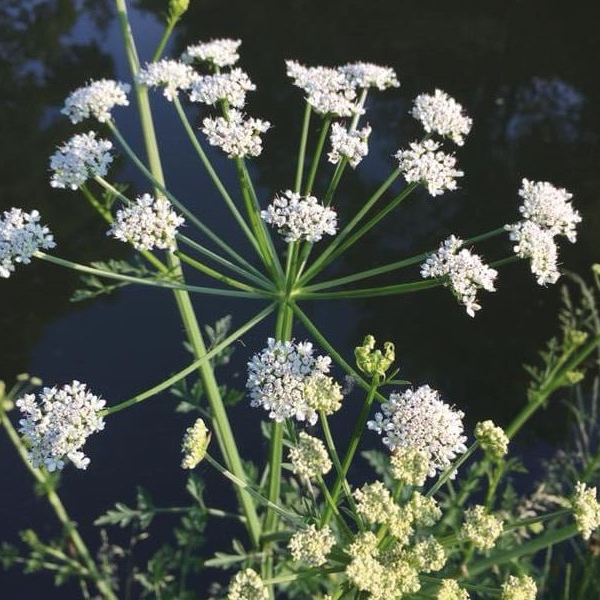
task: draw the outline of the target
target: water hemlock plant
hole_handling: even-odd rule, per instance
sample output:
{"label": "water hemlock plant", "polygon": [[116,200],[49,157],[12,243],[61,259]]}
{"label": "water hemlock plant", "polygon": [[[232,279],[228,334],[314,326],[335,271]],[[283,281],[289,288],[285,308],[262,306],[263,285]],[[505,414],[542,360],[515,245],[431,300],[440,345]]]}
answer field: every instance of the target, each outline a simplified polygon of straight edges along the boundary
{"label": "water hemlock plant", "polygon": [[[536,561],[559,543],[570,539],[591,540],[600,525],[600,507],[593,482],[600,460],[597,447],[568,492],[525,514],[510,497],[510,477],[521,465],[511,454],[511,441],[556,390],[583,384],[583,365],[599,343],[600,331],[563,318],[562,336],[542,355],[543,367],[534,370],[524,409],[503,429],[488,419],[467,432],[463,412],[427,384],[413,386],[398,377],[393,339],[380,345],[370,334],[356,347],[354,360],[340,355],[302,308],[306,301],[348,300],[447,288],[470,317],[475,318],[487,294],[501,288],[501,268],[520,260],[528,264],[539,286],[555,283],[559,277],[557,241],[575,242],[580,216],[569,192],[550,183],[524,180],[515,195],[515,221],[467,239],[451,232],[434,250],[328,280],[324,271],[384,218],[398,218],[394,210],[420,187],[436,202],[456,189],[464,176],[451,147],[467,143],[473,121],[457,101],[439,89],[416,97],[411,113],[423,126],[423,137],[390,150],[391,171],[348,222],[336,214],[336,191],[347,167],[358,169],[377,131],[365,123],[370,97],[401,84],[392,68],[361,62],[336,67],[306,66],[289,59],[284,67],[305,102],[295,175],[266,197],[258,196],[247,165],[268,143],[269,121],[246,114],[246,97],[257,87],[237,65],[242,41],[222,38],[190,45],[180,57],[163,58],[164,46],[187,7],[186,0],[170,0],[164,34],[153,56],[142,62],[129,24],[125,0],[115,0],[132,81],[99,80],[86,83],[67,97],[62,112],[75,124],[84,122],[94,128],[62,142],[50,159],[51,185],[81,194],[107,223],[107,236],[131,245],[141,259],[135,265],[114,261],[84,265],[59,257],[60,248],[39,213],[12,208],[0,218],[0,276],[5,277],[35,258],[81,272],[85,284],[78,297],[86,298],[127,285],[158,286],[174,296],[194,359],[179,372],[128,399],[103,399],[78,380],[35,391],[40,382],[24,376],[10,390],[0,389],[0,421],[64,528],[59,541],[43,541],[33,530],[22,533],[28,555],[5,543],[0,552],[3,566],[23,563],[28,571],[53,570],[57,585],[73,578],[81,584],[82,597],[125,598],[264,600],[278,598],[364,599],[385,600],[405,598],[533,600],[545,583]],[[56,474],[67,467],[85,470],[92,458],[84,453],[86,438],[100,433],[124,410],[143,410],[142,402],[169,388],[181,398],[180,408],[196,416],[181,434],[181,467],[190,471],[188,490],[194,502],[188,507],[157,507],[142,489],[135,508],[118,502],[96,524],[132,526],[131,548],[118,548],[105,539],[97,557],[90,552],[58,495]],[[163,170],[148,94],[160,94],[180,119],[182,136],[187,139],[249,247],[237,250],[171,191]],[[272,321],[272,336],[247,354],[246,410],[261,410],[270,449],[261,466],[253,469],[241,458],[227,410],[232,394],[214,374],[233,352],[231,345],[258,323]],[[203,530],[208,519],[235,519],[245,536],[203,562],[203,569],[229,568],[230,584],[201,590],[192,582]],[[154,517],[162,513],[181,514],[176,547],[164,546],[147,564],[120,577],[119,563],[144,536]],[[204,294],[263,302],[261,309],[247,323],[202,325],[192,298]],[[232,513],[205,504],[196,467],[201,463],[217,470],[236,495],[239,510]],[[109,174],[116,151],[122,152],[147,179],[147,191],[135,198]],[[346,376],[363,400],[349,439],[336,439],[328,423],[343,410],[349,387]],[[115,111],[133,110],[137,106],[145,144],[146,156],[137,156],[112,117]],[[363,453],[373,467],[371,480],[358,485],[348,478],[368,431],[381,436],[381,450]],[[206,143],[223,151],[235,166],[240,190],[227,189],[205,151]],[[475,249],[477,242],[503,236],[512,241],[512,252],[488,263]],[[391,285],[378,285],[378,276],[420,266],[420,276]],[[199,129],[190,122],[184,103],[205,105]],[[196,270],[215,281],[210,285],[188,285],[185,272]],[[315,190],[317,172],[329,168],[329,185],[323,190]],[[597,576],[589,576],[584,593],[599,592]],[[308,331],[308,339],[296,339],[294,329]],[[9,416],[12,410],[22,415],[17,426]],[[403,183],[399,193],[388,194],[395,182]],[[561,583],[571,586],[570,570]],[[316,140],[308,134],[317,122]]]}

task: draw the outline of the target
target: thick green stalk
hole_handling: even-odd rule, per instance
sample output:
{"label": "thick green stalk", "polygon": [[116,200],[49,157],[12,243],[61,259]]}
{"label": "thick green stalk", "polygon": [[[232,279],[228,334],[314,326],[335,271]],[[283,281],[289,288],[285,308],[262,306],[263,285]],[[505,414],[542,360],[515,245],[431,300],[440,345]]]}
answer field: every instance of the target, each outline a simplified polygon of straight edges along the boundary
{"label": "thick green stalk", "polygon": [[400,174],[400,170],[396,168],[372,195],[349,223],[339,232],[331,243],[321,254],[304,275],[299,282],[302,286],[324,268],[328,262],[330,256],[363,217],[397,178]]}
{"label": "thick green stalk", "polygon": [[[358,417],[347,449],[342,462],[342,473],[338,475],[334,483],[331,493],[334,502],[337,502],[338,497],[354,457],[368,419],[373,401],[376,393],[379,381],[377,375],[372,381],[364,402]],[[327,524],[331,516],[331,511],[327,505],[323,518],[322,525]]]}
{"label": "thick green stalk", "polygon": [[90,553],[83,539],[78,532],[76,524],[71,520],[59,496],[40,469],[32,467],[26,450],[21,440],[4,411],[3,403],[4,399],[0,394],[0,421],[8,436],[28,470],[39,484],[44,488],[46,497],[76,550],[82,560],[89,575],[103,597],[107,600],[118,600],[108,582],[104,579]]}
{"label": "thick green stalk", "polygon": [[[115,0],[126,50],[134,80],[134,84],[152,179],[158,184],[160,191],[165,191],[163,174],[148,96],[147,89],[137,83],[135,78],[139,69],[139,62],[132,33],[129,24],[125,0]],[[234,475],[241,480],[245,480],[245,473],[211,364],[205,361],[199,368],[201,378],[212,412],[215,433],[227,465]],[[188,338],[198,360],[207,353],[200,327],[197,321],[189,295],[183,290],[176,290],[174,294]],[[236,488],[243,511],[247,521],[247,526],[253,547],[258,547],[261,533],[261,529],[253,499],[244,489]],[[168,253],[169,267],[181,273],[178,258]]]}
{"label": "thick green stalk", "polygon": [[193,130],[185,112],[182,107],[178,97],[175,97],[173,103],[184,128],[195,150],[214,184],[245,235],[259,256],[261,255],[261,249],[255,237],[224,186],[203,149]]}
{"label": "thick green stalk", "polygon": [[239,328],[225,338],[218,344],[213,347],[201,357],[197,359],[185,368],[167,379],[147,390],[136,395],[131,398],[116,405],[109,407],[102,411],[103,416],[107,416],[139,403],[151,397],[172,386],[179,381],[198,369],[201,365],[208,362],[215,356],[252,328],[266,317],[273,312],[276,304],[271,304]]}
{"label": "thick green stalk", "polygon": [[312,191],[318,166],[322,153],[326,138],[332,119],[329,116],[324,118],[312,161],[306,185],[304,191],[304,195],[309,195]]}

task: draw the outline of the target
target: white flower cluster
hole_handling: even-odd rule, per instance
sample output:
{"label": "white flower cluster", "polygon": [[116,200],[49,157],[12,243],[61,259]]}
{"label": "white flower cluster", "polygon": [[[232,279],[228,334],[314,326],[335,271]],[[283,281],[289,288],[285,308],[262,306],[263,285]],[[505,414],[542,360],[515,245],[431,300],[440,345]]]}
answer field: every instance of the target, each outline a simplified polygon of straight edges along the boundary
{"label": "white flower cluster", "polygon": [[345,117],[362,112],[362,108],[357,103],[356,90],[344,73],[340,72],[338,69],[320,66],[314,67],[306,67],[295,61],[286,60],[287,75],[293,80],[293,84],[303,90],[306,95],[306,100],[318,114]]}
{"label": "white flower cluster", "polygon": [[412,116],[421,122],[427,133],[436,133],[442,136],[448,136],[459,146],[464,145],[464,137],[470,132],[472,125],[472,119],[465,115],[463,107],[451,97],[437,88],[433,94],[421,94],[413,101]]}
{"label": "white flower cluster", "polygon": [[432,140],[426,140],[422,142],[412,142],[408,150],[399,150],[395,156],[399,163],[399,167],[408,183],[417,182],[427,186],[430,196],[440,195],[446,190],[453,190],[457,189],[456,178],[461,177],[465,174],[456,168],[456,158],[439,150],[440,144]]}
{"label": "white flower cluster", "polygon": [[248,568],[238,572],[232,579],[229,585],[228,591],[227,600],[268,600],[269,596],[268,588],[263,582],[259,575],[252,569]]}
{"label": "white flower cluster", "polygon": [[266,348],[254,355],[248,365],[248,377],[246,386],[250,393],[252,407],[261,407],[269,413],[269,417],[280,423],[287,418],[294,418],[314,424],[318,419],[317,410],[322,408],[318,403],[318,398],[306,393],[314,379],[325,382],[331,382],[332,378],[328,376],[332,358],[325,356],[313,356],[314,350],[311,342],[296,343],[291,341],[281,342],[269,337]]}
{"label": "white flower cluster", "polygon": [[496,461],[501,460],[508,452],[509,439],[502,428],[498,427],[490,420],[477,423],[474,432],[476,438],[486,455]]}
{"label": "white flower cluster", "polygon": [[538,285],[554,284],[560,276],[557,264],[558,260],[558,248],[555,240],[556,236],[563,235],[573,244],[576,240],[576,225],[582,220],[578,211],[574,209],[570,201],[573,195],[563,188],[558,188],[547,182],[535,182],[523,179],[519,194],[524,200],[519,210],[525,219],[515,224],[506,225],[511,240],[515,241],[514,252],[521,258],[529,258],[532,272],[537,278]]}
{"label": "white flower cluster", "polygon": [[523,204],[518,208],[524,219],[534,222],[541,228],[549,231],[554,235],[564,235],[571,243],[575,242],[577,237],[576,226],[582,219],[579,213],[572,205],[570,201],[573,195],[563,188],[558,188],[547,182],[534,182],[523,178],[519,194],[523,199]]}
{"label": "white flower cluster", "polygon": [[94,117],[101,122],[105,122],[111,119],[111,110],[116,106],[129,106],[127,95],[130,90],[130,85],[112,80],[103,79],[92,82],[88,85],[77,89],[68,96],[61,112],[70,118],[71,122],[75,124],[90,117]]}
{"label": "white flower cluster", "polygon": [[458,534],[459,539],[471,542],[475,548],[482,550],[488,550],[494,547],[496,541],[503,531],[503,522],[498,518],[493,515],[486,513],[485,507],[480,505],[476,505],[467,509],[464,514],[465,520]]}
{"label": "white flower cluster", "polygon": [[145,194],[130,205],[117,211],[115,220],[107,234],[112,236],[121,241],[131,243],[137,250],[151,250],[155,248],[174,250],[177,228],[184,223],[184,218],[177,214],[171,207],[171,203],[165,198],[154,199],[150,194]]}
{"label": "white flower cluster", "polygon": [[247,74],[238,67],[226,73],[222,73],[197,77],[190,85],[189,89],[190,99],[193,102],[199,102],[210,105],[213,105],[220,101],[226,100],[232,107],[241,108],[244,106],[247,92],[255,90],[256,86],[252,82]]}
{"label": "white flower cluster", "polygon": [[288,546],[294,561],[306,563],[311,567],[318,567],[326,563],[328,554],[336,543],[335,538],[329,526],[326,526],[319,530],[314,525],[310,525],[306,529],[299,531],[292,536],[289,541]]}
{"label": "white flower cluster", "polygon": [[297,444],[289,450],[289,456],[292,466],[293,473],[302,479],[308,480],[327,473],[331,470],[332,464],[330,460],[325,446],[321,440],[302,431],[299,435],[299,440]]}
{"label": "white flower cluster", "polygon": [[278,233],[283,236],[284,240],[289,243],[301,240],[315,242],[321,240],[324,234],[335,235],[337,228],[337,213],[333,209],[319,204],[317,198],[311,195],[303,197],[298,193],[287,190],[280,196],[276,196],[272,203],[265,210],[261,211],[261,218],[267,223],[277,228]]}
{"label": "white flower cluster", "polygon": [[600,527],[600,504],[597,499],[597,491],[595,487],[588,488],[586,484],[581,482],[577,482],[575,491],[570,501],[571,508],[573,512],[577,526],[583,538],[588,540],[593,532]]}
{"label": "white flower cluster", "polygon": [[142,84],[148,87],[164,87],[163,93],[166,99],[170,101],[174,100],[180,90],[188,89],[189,87],[198,76],[190,66],[180,61],[167,59],[163,59],[157,62],[147,63],[145,67],[140,70],[137,76],[137,81]]}
{"label": "white flower cluster", "polygon": [[237,39],[236,40],[223,38],[209,41],[188,46],[182,55],[181,58],[184,63],[190,64],[196,61],[206,62],[217,67],[223,67],[230,66],[236,63],[239,59],[238,49],[241,44],[241,40]]}
{"label": "white flower cluster", "polygon": [[470,600],[470,596],[466,590],[462,589],[456,581],[451,579],[443,579],[440,587],[437,593],[436,600]]}
{"label": "white flower cluster", "polygon": [[17,208],[4,212],[0,222],[0,277],[8,278],[15,269],[15,264],[29,264],[34,253],[40,249],[50,249],[55,247],[54,239],[48,227],[40,224],[40,214],[36,209],[29,213]]}
{"label": "white flower cluster", "polygon": [[67,457],[78,469],[86,469],[90,461],[81,450],[87,438],[92,434],[104,430],[104,421],[100,413],[106,402],[87,390],[86,385],[76,381],[59,388],[43,388],[37,401],[35,394],[27,394],[18,400],[17,404],[24,416],[20,421],[20,431],[29,445],[29,458],[33,467],[45,466],[51,472],[63,468]]}
{"label": "white flower cluster", "polygon": [[485,264],[479,256],[464,248],[462,250],[463,240],[451,234],[440,246],[437,252],[429,256],[421,266],[421,277],[426,278],[447,278],[449,287],[460,302],[465,305],[467,314],[472,317],[481,307],[477,302],[477,290],[482,289],[492,292],[496,289],[494,285],[498,272]]}
{"label": "white flower cluster", "polygon": [[73,136],[56,151],[50,158],[50,168],[53,172],[50,183],[53,188],[68,188],[75,190],[89,178],[96,176],[105,176],[113,158],[110,152],[112,145],[110,141],[100,138],[96,139],[96,133],[92,131],[85,134],[78,134]]}
{"label": "white flower cluster", "polygon": [[327,156],[330,163],[337,164],[343,156],[347,159],[352,168],[356,167],[368,153],[368,139],[372,129],[368,125],[359,130],[349,130],[339,123],[332,123],[330,138],[332,149]]}
{"label": "white flower cluster", "polygon": [[239,111],[231,108],[227,118],[221,117],[212,118],[208,117],[204,119],[202,129],[211,145],[218,146],[230,157],[259,156],[262,151],[262,142],[260,134],[266,132],[270,127],[270,123],[261,119],[247,118]]}
{"label": "white flower cluster", "polygon": [[446,469],[456,457],[466,451],[466,438],[463,434],[462,411],[456,410],[441,401],[439,392],[424,384],[415,390],[408,390],[402,393],[392,393],[388,401],[381,404],[382,412],[376,414],[374,420],[368,422],[368,427],[383,435],[383,443],[392,450],[403,447],[417,449],[428,457],[430,468],[429,475],[434,476],[436,472]]}
{"label": "white flower cluster", "polygon": [[182,443],[182,449],[183,457],[181,467],[185,469],[193,469],[204,459],[211,436],[203,420],[199,417],[191,428],[190,426],[186,431]]}
{"label": "white flower cluster", "polygon": [[511,575],[503,585],[500,600],[535,600],[537,595],[537,586],[534,580],[530,577],[525,575],[518,576],[513,576]]}
{"label": "white flower cluster", "polygon": [[553,284],[559,279],[560,275],[558,268],[558,247],[551,232],[540,227],[532,221],[522,221],[513,225],[506,225],[511,240],[516,242],[513,248],[518,257],[529,259],[532,273],[536,276],[538,284],[544,286],[548,284]]}
{"label": "white flower cluster", "polygon": [[364,89],[374,87],[380,90],[384,90],[391,87],[399,87],[400,85],[396,74],[393,68],[376,65],[372,63],[362,62],[357,62],[344,65],[338,69],[345,75],[353,87]]}

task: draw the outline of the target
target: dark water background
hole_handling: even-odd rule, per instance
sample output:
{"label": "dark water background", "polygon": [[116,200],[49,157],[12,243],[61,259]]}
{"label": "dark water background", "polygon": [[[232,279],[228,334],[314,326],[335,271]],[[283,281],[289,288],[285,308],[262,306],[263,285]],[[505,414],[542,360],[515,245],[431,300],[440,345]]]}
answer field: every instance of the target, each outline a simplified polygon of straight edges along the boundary
{"label": "dark water background", "polygon": [[[461,101],[475,121],[474,130],[456,156],[465,172],[460,191],[434,199],[422,194],[409,200],[329,272],[344,274],[428,250],[452,232],[466,238],[516,219],[520,178],[549,180],[572,191],[584,219],[577,245],[562,244],[561,256],[564,267],[587,275],[590,264],[600,258],[599,219],[600,83],[597,58],[600,37],[591,2],[550,3],[532,0],[495,2],[317,1],[195,1],[168,50],[177,56],[186,44],[221,36],[243,38],[241,65],[259,88],[249,98],[248,113],[270,120],[275,126],[265,137],[265,152],[251,167],[263,203],[292,183],[302,111],[301,93],[286,82],[283,60],[292,57],[306,63],[335,65],[363,59],[395,67],[403,84],[399,90],[370,94],[367,119],[373,127],[369,156],[355,173],[347,170],[337,196],[343,224],[394,166],[390,155],[421,134],[408,111],[414,95],[440,87]],[[126,246],[106,239],[104,223],[79,195],[50,189],[46,162],[54,147],[75,130],[58,111],[67,93],[91,78],[129,79],[111,1],[34,1],[0,0],[0,208],[38,208],[57,236],[58,254],[81,262],[131,256]],[[482,294],[483,310],[471,320],[446,290],[371,300],[304,304],[309,314],[347,358],[366,332],[395,342],[402,376],[418,384],[428,382],[465,411],[470,425],[484,417],[505,425],[523,402],[527,379],[521,367],[556,330],[559,288],[540,289],[523,263],[502,268],[496,294]],[[187,364],[190,359],[182,345],[182,327],[170,292],[129,287],[110,297],[75,305],[68,301],[78,282],[72,272],[37,262],[0,282],[0,378],[9,383],[24,370],[51,384],[79,379],[113,403],[132,395]],[[117,500],[133,503],[136,484],[147,488],[161,507],[185,504],[184,475],[178,467],[180,437],[190,419],[174,413],[175,399],[166,393],[109,420],[107,429],[85,446],[93,462],[86,473],[67,468],[60,494],[93,548],[100,539],[91,522]],[[152,98],[168,184],[173,192],[238,248],[245,248],[183,133],[172,107],[156,93]],[[52,512],[32,494],[32,482],[8,442],[0,436],[0,540],[16,541],[19,530],[34,526],[45,538],[59,533]],[[555,405],[534,419],[526,440],[519,441],[531,462],[560,445],[565,435],[565,410]],[[0,599],[9,600],[42,596],[48,600],[78,597],[73,588],[53,589],[49,575],[24,576],[17,570],[0,573]],[[167,2],[148,1],[136,3],[131,16],[142,59],[150,56],[162,31],[160,19]],[[266,446],[258,431],[261,415],[243,402],[230,412],[243,456],[265,457]],[[252,302],[195,297],[194,302],[203,323],[232,313],[236,328],[259,309]],[[232,386],[243,387],[244,362],[273,330],[272,322],[248,333],[220,377]],[[361,396],[353,393],[333,424],[341,440],[350,430]],[[134,108],[117,110],[118,125],[141,152],[137,115]],[[111,171],[111,179],[130,183],[139,194],[149,187],[123,159]],[[210,486],[207,501],[212,506],[232,502],[228,485],[203,469]],[[208,529],[209,549],[228,549],[231,531],[220,526]],[[236,193],[232,167],[219,152],[209,152],[215,166]],[[510,245],[496,240],[480,248],[489,260],[508,255]],[[382,283],[418,279],[417,268],[381,279]],[[320,170],[316,191],[323,193],[333,169],[330,164]],[[170,521],[157,522],[158,536],[167,536]]]}

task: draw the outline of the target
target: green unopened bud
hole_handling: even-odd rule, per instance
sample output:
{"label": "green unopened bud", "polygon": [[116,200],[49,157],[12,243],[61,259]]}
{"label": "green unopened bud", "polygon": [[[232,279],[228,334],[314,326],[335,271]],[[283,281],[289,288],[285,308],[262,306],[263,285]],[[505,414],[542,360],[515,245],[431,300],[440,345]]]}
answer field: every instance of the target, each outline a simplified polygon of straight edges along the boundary
{"label": "green unopened bud", "polygon": [[205,455],[211,438],[211,435],[203,421],[200,417],[196,421],[193,426],[187,429],[182,442],[182,452],[184,455],[181,466],[185,469],[194,469],[203,459]]}
{"label": "green unopened bud", "polygon": [[386,372],[395,360],[395,353],[394,344],[386,341],[383,345],[384,349],[383,353],[380,349],[375,350],[375,338],[371,335],[367,335],[364,340],[363,345],[355,348],[356,364],[361,371],[372,377],[378,375],[384,377]]}
{"label": "green unopened bud", "polygon": [[564,375],[566,385],[575,385],[581,381],[584,377],[584,372],[575,370],[570,370]]}
{"label": "green unopened bud", "polygon": [[580,346],[587,340],[588,336],[587,332],[582,331],[574,329],[570,329],[565,332],[566,341],[576,346]]}
{"label": "green unopened bud", "polygon": [[189,0],[170,0],[169,4],[168,13],[169,20],[179,20],[184,13],[188,10],[189,4]]}
{"label": "green unopened bud", "polygon": [[592,265],[592,270],[594,274],[599,275],[600,275],[600,264],[598,263],[596,263]]}

